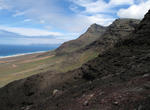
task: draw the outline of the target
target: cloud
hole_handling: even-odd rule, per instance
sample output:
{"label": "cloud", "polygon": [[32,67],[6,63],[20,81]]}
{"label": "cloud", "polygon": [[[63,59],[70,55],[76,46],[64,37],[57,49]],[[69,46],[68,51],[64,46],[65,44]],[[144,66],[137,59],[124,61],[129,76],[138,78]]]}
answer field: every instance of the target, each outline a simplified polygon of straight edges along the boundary
{"label": "cloud", "polygon": [[45,23],[45,20],[40,20],[40,23],[43,24]]}
{"label": "cloud", "polygon": [[[109,17],[111,18],[106,18],[106,15],[98,13],[101,12],[103,12],[108,10],[108,4],[102,0],[98,0],[97,2],[93,2],[93,0],[79,0],[75,1],[75,0],[72,1],[68,0],[67,2],[71,1],[68,7],[70,7],[70,9],[69,11],[73,10],[77,12],[66,14],[66,10],[67,11],[65,7],[61,7],[59,6],[59,2],[57,2],[50,0],[38,0],[38,3],[37,0],[16,0],[10,1],[12,0],[6,2],[6,3],[14,12],[13,17],[15,18],[17,17],[22,18],[20,17],[28,18],[32,19],[32,21],[28,19],[24,19],[23,23],[24,22],[31,22],[38,23],[42,25],[46,25],[47,26],[42,26],[47,30],[47,28],[48,24],[50,28],[51,26],[51,30],[60,30],[64,32],[64,31],[70,33],[83,33],[91,24],[96,23],[102,25],[106,25],[110,24],[113,20],[114,18],[110,16]],[[59,34],[57,33],[43,32],[31,29],[29,30],[22,28],[18,29],[14,28],[9,29],[11,32],[16,32],[22,35],[26,35],[31,36],[39,34],[41,35],[54,34]],[[78,7],[83,7],[86,10],[81,10],[77,8]],[[76,6],[78,6],[76,8],[75,5],[76,2]],[[59,0],[55,0],[57,1]],[[73,4],[74,2],[74,6]]]}
{"label": "cloud", "polygon": [[[18,44],[23,45],[38,44],[60,44],[66,41],[71,40],[75,38],[74,36],[78,36],[80,34],[76,33],[68,33],[64,35],[63,34],[60,36],[56,36],[56,33],[54,37],[54,35],[38,36],[40,35],[38,33],[37,36],[27,36],[15,33],[14,32],[13,30],[11,33],[9,29],[9,31],[5,31],[8,30],[8,26],[6,30],[6,26],[5,29],[3,25],[3,27],[1,26],[0,25],[0,40],[1,44]],[[1,30],[2,27],[3,30]]]}
{"label": "cloud", "polygon": [[[48,25],[53,28],[51,29],[57,28],[58,30],[67,31],[70,33],[83,33],[91,24],[95,23],[103,25],[107,25],[111,23],[113,18],[107,19],[105,15],[99,14],[96,13],[98,12],[102,12],[107,9],[107,4],[102,0],[98,0],[98,2],[94,2],[91,0],[77,0],[76,3],[81,6],[87,9],[84,12],[79,10],[78,10],[79,11],[71,14],[64,14],[66,13],[66,9],[63,9],[66,7],[60,7],[55,1],[47,0],[38,0],[38,2],[35,0],[12,0],[14,1],[10,1],[6,4],[10,5],[11,9],[11,10],[15,10],[15,14],[12,16],[17,17],[24,16],[31,19],[35,22],[44,25]],[[74,3],[71,1],[70,5],[69,3],[70,9],[71,7],[74,11],[78,9],[72,5]],[[92,13],[90,16],[87,14]]]}
{"label": "cloud", "polygon": [[47,35],[52,36],[61,36],[64,34],[57,32],[51,32],[46,30],[38,29],[30,28],[16,27],[1,26],[0,25],[0,29],[3,30],[15,33],[26,36],[49,36]]}
{"label": "cloud", "polygon": [[134,0],[111,0],[107,3],[106,1],[102,0],[95,0],[97,1],[89,0],[71,0],[71,1],[80,6],[85,8],[85,11],[83,12],[88,13],[101,13],[108,12],[110,13],[116,10],[113,9],[111,9],[120,5],[130,5],[134,3]]}
{"label": "cloud", "polygon": [[[91,24],[95,23],[103,25],[107,25],[111,24],[113,20],[117,18],[117,14],[120,18],[121,17],[142,18],[150,6],[149,7],[149,2],[141,2],[141,0],[110,0],[107,2],[104,0],[62,0],[61,2],[58,0],[37,0],[25,0],[6,0],[5,5],[9,7],[9,11],[10,10],[14,11],[14,18],[19,17],[23,17],[25,23],[26,22],[31,22],[38,23],[44,27],[46,28],[44,29],[23,28],[11,27],[5,27],[5,31],[6,29],[9,31],[18,33],[22,35],[34,36],[39,35],[49,35],[62,36],[60,32],[65,32],[66,36],[69,37],[66,33],[83,33]],[[62,5],[64,1],[68,3],[68,7],[64,7],[60,4],[62,3]],[[48,29],[57,31],[59,32],[55,32],[47,31]],[[122,5],[128,8],[121,9]],[[32,19],[32,21],[28,19],[24,18],[28,18]],[[134,2],[137,1],[139,2]],[[70,9],[67,8],[69,7]]]}
{"label": "cloud", "polygon": [[31,22],[33,20],[29,19],[24,19],[23,23],[24,22]]}
{"label": "cloud", "polygon": [[[114,14],[118,12],[117,11],[115,8],[122,5],[132,5],[134,2],[134,0],[111,0],[108,2],[107,2],[103,0],[71,0],[75,5],[70,7],[73,12],[74,10],[74,12],[85,16],[85,18],[87,18],[88,23],[95,23],[106,26],[110,25],[116,18],[115,16],[114,18]],[[80,10],[79,12],[79,7],[85,8],[83,9],[85,10]]]}
{"label": "cloud", "polygon": [[0,0],[0,10],[5,9],[9,9],[9,6],[5,4],[5,1],[4,0]]}
{"label": "cloud", "polygon": [[104,12],[108,11],[108,4],[102,0],[93,1],[91,0],[72,0],[72,2],[80,6],[85,8],[85,11],[83,12],[88,13],[95,13]]}
{"label": "cloud", "polygon": [[109,5],[130,5],[134,3],[134,0],[110,0]]}
{"label": "cloud", "polygon": [[115,19],[115,18],[110,17],[112,16],[108,16],[100,14],[95,14],[97,15],[89,16],[88,18],[91,22],[92,23],[93,22],[98,23],[104,26],[107,26],[111,24]]}
{"label": "cloud", "polygon": [[124,18],[131,18],[142,19],[147,12],[150,8],[150,0],[146,0],[148,1],[142,1],[138,3],[140,4],[134,4],[129,7],[130,8],[124,9],[120,9],[117,14],[119,17]]}
{"label": "cloud", "polygon": [[57,39],[49,38],[36,38],[30,37],[32,38],[26,37],[28,38],[21,37],[17,38],[11,37],[13,38],[2,38],[4,39],[1,38],[0,40],[1,44],[17,44],[20,45],[18,44],[23,45],[40,44],[60,44],[68,40],[69,39],[63,39],[55,38]]}
{"label": "cloud", "polygon": [[[43,38],[45,39],[41,38],[20,38],[18,39],[17,37],[17,39],[13,39],[16,43],[16,40],[17,40],[18,44],[24,45],[37,44],[60,44],[68,40],[62,39],[57,39]],[[25,42],[24,43],[24,41],[25,41]]]}
{"label": "cloud", "polygon": [[24,11],[22,12],[17,10],[15,13],[14,15],[13,13],[13,17],[16,17],[25,15],[27,13]]}

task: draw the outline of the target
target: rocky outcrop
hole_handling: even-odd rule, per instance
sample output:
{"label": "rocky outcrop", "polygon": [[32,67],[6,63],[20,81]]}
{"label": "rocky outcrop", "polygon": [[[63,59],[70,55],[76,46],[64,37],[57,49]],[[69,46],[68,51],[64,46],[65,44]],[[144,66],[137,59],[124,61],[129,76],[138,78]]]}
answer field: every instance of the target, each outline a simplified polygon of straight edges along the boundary
{"label": "rocky outcrop", "polygon": [[110,46],[111,47],[117,42],[120,40],[122,40],[127,39],[131,32],[135,30],[135,27],[139,24],[140,20],[132,19],[118,19],[114,21],[110,26],[106,27],[101,26],[96,24],[92,24],[85,33],[78,38],[78,39],[67,42],[66,42],[63,44],[57,49],[56,50],[56,54],[58,55],[62,55],[66,53],[80,52],[91,49],[93,50],[93,49],[97,51],[97,49],[102,51],[105,50],[105,46],[106,48]]}
{"label": "rocky outcrop", "polygon": [[94,42],[93,42],[87,46],[86,45],[86,49],[96,49],[101,53],[106,50],[113,47],[117,42],[122,41],[131,37],[133,37],[129,35],[134,31],[136,26],[139,24],[140,20],[132,19],[118,19],[116,20],[107,28],[105,33],[100,37],[99,38],[99,39]]}
{"label": "rocky outcrop", "polygon": [[[63,58],[59,60],[60,62],[53,65],[49,67],[50,69],[51,70],[65,72],[69,70],[77,69],[78,68],[83,64],[90,60],[94,59],[95,58],[100,54],[102,54],[110,48],[113,48],[116,43],[125,39],[127,39],[132,36],[128,36],[131,32],[135,30],[135,26],[140,22],[139,20],[131,19],[117,19],[117,20],[113,22],[113,24],[107,27],[105,27],[95,24],[91,25],[85,33],[78,38],[78,39],[67,42],[61,45],[56,51],[50,52],[48,53],[54,55],[55,55],[58,60],[61,56]],[[57,60],[56,62],[58,62]]]}
{"label": "rocky outcrop", "polygon": [[[126,34],[124,35],[128,35],[131,37],[126,37],[125,40],[122,40],[118,42],[114,45],[114,48],[110,49],[103,54],[98,57],[94,60],[90,62],[83,65],[81,69],[84,74],[83,73],[83,77],[94,80],[93,79],[98,77],[99,76],[105,76],[109,75],[113,73],[122,73],[126,72],[122,70],[128,70],[132,65],[135,70],[133,71],[145,71],[145,69],[150,63],[149,61],[144,62],[143,65],[145,65],[145,66],[138,66],[140,67],[136,66],[139,65],[138,59],[142,59],[141,62],[145,57],[145,61],[146,59],[148,60],[149,58],[149,49],[148,51],[150,44],[150,27],[150,10],[145,16],[143,20],[141,21],[139,25],[137,25],[135,30],[131,33],[131,31],[129,31],[130,33],[129,35],[127,31],[125,31]],[[119,31],[123,30],[119,28],[115,28],[116,23],[115,22],[109,27],[115,27],[113,28],[109,28],[109,30],[112,30],[112,34],[115,34],[115,32],[117,32],[116,29],[118,29],[118,32],[116,34],[120,35]],[[106,63],[105,62],[107,61],[108,67],[107,71],[108,70],[109,70],[109,67],[124,67],[126,66],[128,68],[118,68],[116,72],[116,69],[111,69],[111,71],[109,72],[105,72],[105,70],[107,67]],[[130,64],[125,64],[129,61],[127,60],[131,60],[132,58],[132,60],[130,63]],[[111,61],[107,60],[108,59],[106,56],[109,56],[109,59],[111,59]],[[105,59],[106,57],[106,61],[101,61]],[[148,68],[146,70],[146,71],[150,71]],[[117,19],[116,22],[119,22]],[[123,60],[122,64],[121,61],[121,60]],[[147,64],[147,66],[146,67],[146,62]],[[129,30],[126,28],[125,28],[125,29]],[[99,62],[100,64],[97,63]],[[102,66],[97,66],[100,65]],[[113,31],[114,29],[115,31]],[[121,36],[123,36],[122,34]],[[143,57],[142,55],[143,53]],[[142,65],[142,63],[140,64]],[[111,65],[112,64],[114,65]],[[89,70],[91,71],[88,71]]]}

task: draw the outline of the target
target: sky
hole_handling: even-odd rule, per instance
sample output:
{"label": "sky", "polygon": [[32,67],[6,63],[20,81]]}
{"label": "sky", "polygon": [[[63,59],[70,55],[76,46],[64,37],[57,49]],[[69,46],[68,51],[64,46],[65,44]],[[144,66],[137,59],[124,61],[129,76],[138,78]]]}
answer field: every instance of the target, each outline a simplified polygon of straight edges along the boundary
{"label": "sky", "polygon": [[106,26],[110,25],[115,19],[120,18],[127,18],[142,19],[147,12],[150,8],[150,0],[0,0],[0,44],[54,44],[58,44],[79,37],[79,35],[86,31],[86,30],[91,24],[96,23],[101,25]]}

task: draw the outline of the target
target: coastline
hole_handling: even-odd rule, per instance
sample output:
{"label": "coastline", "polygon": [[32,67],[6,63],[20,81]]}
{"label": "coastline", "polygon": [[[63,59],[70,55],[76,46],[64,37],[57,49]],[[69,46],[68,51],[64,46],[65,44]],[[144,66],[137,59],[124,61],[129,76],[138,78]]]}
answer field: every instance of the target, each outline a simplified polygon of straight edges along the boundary
{"label": "coastline", "polygon": [[5,56],[0,56],[0,59],[11,58],[22,56],[26,55],[30,55],[38,53],[44,53],[48,51],[38,51],[36,52],[23,53],[11,55]]}

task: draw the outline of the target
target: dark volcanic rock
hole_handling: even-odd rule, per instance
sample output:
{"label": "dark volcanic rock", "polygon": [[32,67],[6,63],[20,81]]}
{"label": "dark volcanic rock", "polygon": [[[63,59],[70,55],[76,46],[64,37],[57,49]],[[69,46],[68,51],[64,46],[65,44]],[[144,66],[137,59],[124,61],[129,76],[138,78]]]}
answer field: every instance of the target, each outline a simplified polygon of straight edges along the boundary
{"label": "dark volcanic rock", "polygon": [[[144,61],[148,60],[149,58],[150,51],[147,49],[149,49],[150,35],[150,27],[149,29],[150,24],[149,13],[147,13],[144,18],[138,26],[137,24],[135,32],[130,30],[134,30],[135,28],[126,26],[128,27],[123,26],[121,25],[125,25],[128,21],[129,24],[130,22],[133,27],[133,22],[138,22],[136,21],[129,21],[126,19],[120,21],[120,19],[115,21],[108,29],[109,31],[106,32],[111,33],[114,35],[123,37],[127,35],[131,36],[129,37],[125,37],[125,40],[121,40],[118,42],[117,42],[114,44],[115,48],[110,49],[103,54],[101,55],[99,55],[99,57],[92,61],[83,65],[81,69],[84,74],[83,77],[87,77],[87,78],[91,77],[93,80],[93,78],[97,78],[99,76],[106,76],[107,74],[109,75],[115,72],[121,74],[119,73],[124,73],[128,68],[130,69],[136,69],[133,71],[150,71],[146,65],[144,66],[140,66],[139,62],[138,61],[138,59],[142,59],[144,63]],[[104,64],[109,64],[108,67],[108,71],[110,68],[110,72],[107,71],[107,73],[105,70],[107,67],[108,66]],[[128,63],[128,60],[131,60],[131,58],[133,62],[130,64],[125,64]],[[116,70],[115,67],[127,67],[125,68],[120,68]],[[127,22],[122,24],[121,22]],[[100,60],[105,60],[106,58],[106,61],[102,61]],[[139,66],[136,65],[136,61],[137,63]],[[123,60],[122,64],[121,61],[121,60]],[[150,63],[148,62],[146,63],[148,63],[147,65]],[[96,42],[100,42],[100,39],[99,41]],[[118,32],[116,31],[117,29],[118,31]],[[108,57],[108,58],[106,57],[107,55]],[[133,29],[128,29],[131,28]],[[141,55],[144,54],[143,56]],[[116,60],[115,58],[116,56]]]}
{"label": "dark volcanic rock", "polygon": [[104,34],[100,37],[99,38],[99,39],[94,42],[93,42],[87,46],[86,45],[86,49],[94,49],[92,48],[99,50],[100,53],[102,53],[102,52],[107,50],[108,49],[113,47],[117,42],[122,41],[126,39],[133,37],[129,35],[134,31],[136,26],[139,24],[140,20],[132,19],[118,19],[114,21],[106,30]]}
{"label": "dark volcanic rock", "polygon": [[110,26],[106,27],[101,26],[96,24],[92,24],[85,33],[78,38],[78,39],[66,42],[63,44],[57,49],[56,50],[56,55],[62,55],[68,53],[81,53],[88,50],[97,51],[95,52],[99,51],[99,53],[101,53],[111,47],[113,47],[116,42],[121,41],[130,37],[128,36],[134,31],[136,26],[139,24],[140,20],[132,19],[118,19],[114,21]]}
{"label": "dark volcanic rock", "polygon": [[[50,67],[50,68],[55,69],[55,67],[61,69],[62,67],[66,71],[71,68],[74,69],[78,68],[88,61],[93,59],[97,57],[100,53],[101,54],[106,51],[110,48],[114,48],[112,47],[119,41],[121,41],[125,39],[128,39],[129,37],[128,35],[133,31],[135,30],[135,26],[140,22],[139,20],[131,19],[119,19],[115,21],[114,20],[113,24],[107,27],[105,27],[95,24],[91,25],[85,33],[78,38],[78,39],[67,42],[63,44],[55,51],[54,50],[54,55],[57,57],[65,57],[63,58],[64,60],[60,62],[62,63],[57,63]],[[59,69],[55,70],[56,71]],[[66,68],[68,69],[65,69]]]}
{"label": "dark volcanic rock", "polygon": [[[97,24],[93,24],[88,28],[87,33],[99,33],[97,32],[101,33],[104,33],[106,29],[106,27],[101,26]],[[82,35],[80,38],[83,37]],[[92,37],[92,36],[91,35],[91,37]]]}
{"label": "dark volcanic rock", "polygon": [[[10,84],[5,87],[0,89],[0,104],[1,110],[38,110],[86,110],[150,110],[150,91],[149,87],[150,77],[150,43],[150,28],[150,10],[141,22],[133,33],[130,33],[130,37],[124,41],[116,42],[112,48],[100,55],[95,59],[90,61],[85,64],[80,68],[66,73],[56,73],[50,72],[33,76],[19,81],[14,82]],[[119,29],[118,33],[111,32],[112,31],[114,31],[114,28],[109,28],[110,32],[108,32],[115,36],[119,36],[122,29],[117,28],[115,30]],[[56,90],[62,91],[58,95],[54,96],[53,93]],[[124,29],[127,30],[123,35],[128,35],[128,29]],[[116,25],[115,23],[110,26]],[[95,44],[98,46],[99,43]],[[97,42],[102,42],[98,40]],[[109,40],[109,44],[111,44]]]}

